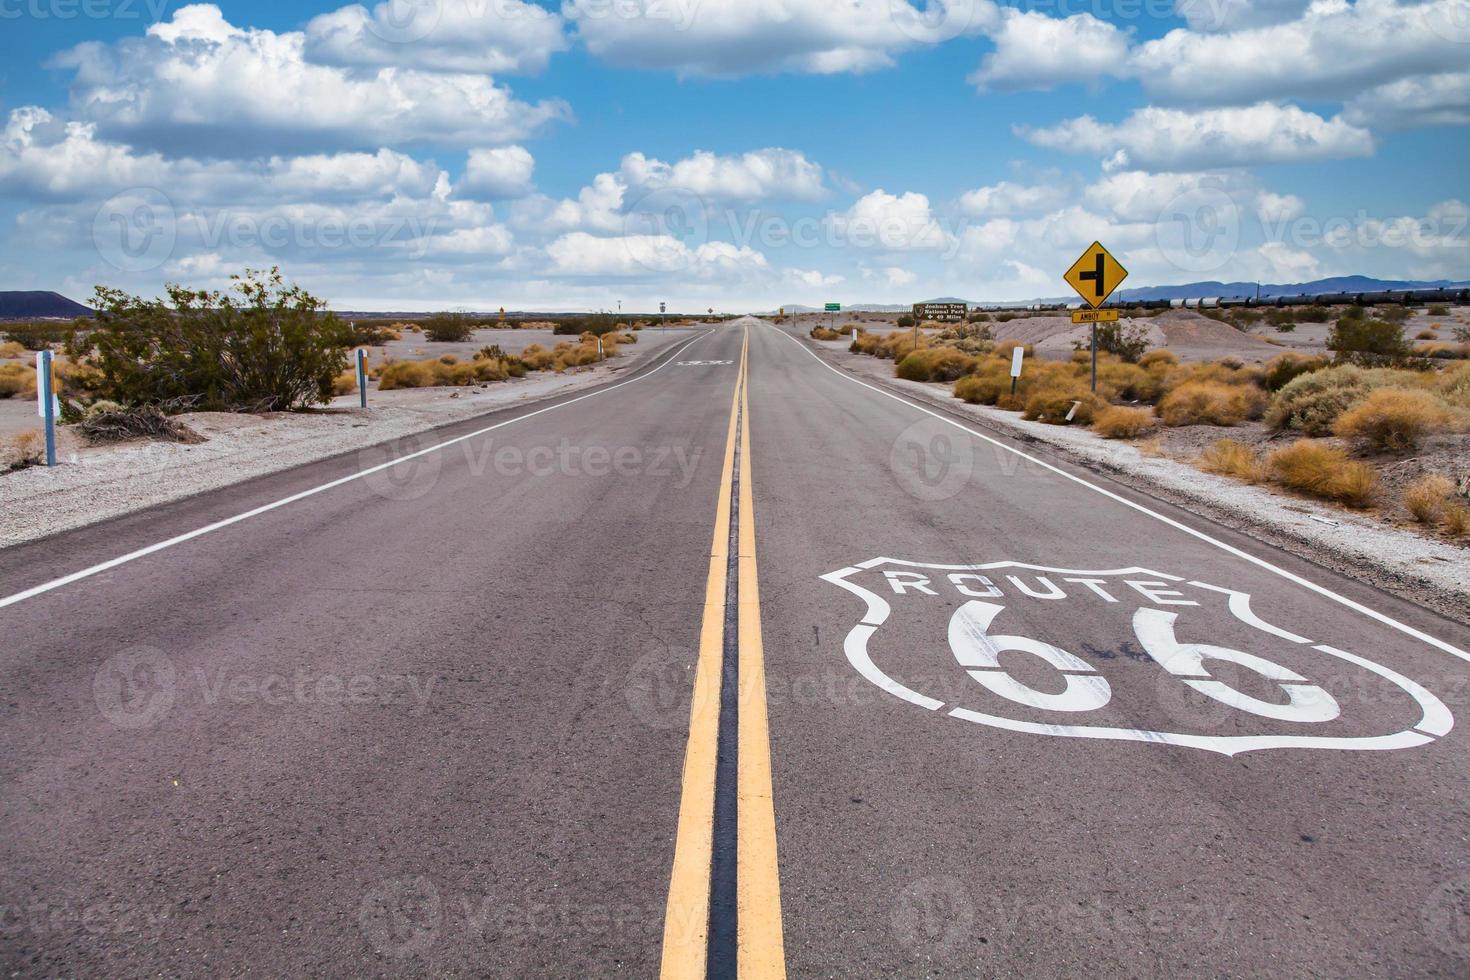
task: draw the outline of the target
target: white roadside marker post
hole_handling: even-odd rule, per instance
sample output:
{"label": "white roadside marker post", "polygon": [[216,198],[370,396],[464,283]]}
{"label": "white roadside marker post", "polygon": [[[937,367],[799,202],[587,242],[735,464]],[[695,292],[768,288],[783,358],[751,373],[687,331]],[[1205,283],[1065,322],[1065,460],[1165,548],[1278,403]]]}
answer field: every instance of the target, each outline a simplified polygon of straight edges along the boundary
{"label": "white roadside marker post", "polygon": [[1024,354],[1024,347],[1018,344],[1013,350],[1012,364],[1010,373],[1011,377],[1011,395],[1014,396],[1016,391],[1017,381],[1021,374]]}
{"label": "white roadside marker post", "polygon": [[46,467],[56,466],[56,452],[55,423],[58,412],[58,399],[54,390],[54,380],[52,370],[54,356],[50,350],[41,350],[36,354],[38,413],[44,421]]}
{"label": "white roadside marker post", "polygon": [[605,359],[602,336],[600,334],[597,338],[598,357],[599,361]]}
{"label": "white roadside marker post", "polygon": [[356,352],[356,369],[360,400],[360,407],[364,409],[367,407],[367,353],[365,349],[359,348]]}

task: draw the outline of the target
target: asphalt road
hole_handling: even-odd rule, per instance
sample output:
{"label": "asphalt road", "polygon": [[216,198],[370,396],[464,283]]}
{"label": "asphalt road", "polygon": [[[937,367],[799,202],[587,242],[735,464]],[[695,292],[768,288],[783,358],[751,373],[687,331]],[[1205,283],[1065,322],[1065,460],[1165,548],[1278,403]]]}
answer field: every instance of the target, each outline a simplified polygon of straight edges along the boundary
{"label": "asphalt road", "polygon": [[[737,926],[741,976],[866,976],[1463,975],[1470,970],[1470,855],[1464,722],[1470,684],[1466,628],[831,368],[791,334],[751,318],[722,326],[612,386],[463,423],[412,442],[343,457],[0,553],[0,966],[25,975],[729,975]],[[62,578],[203,528],[206,532],[58,585]]]}

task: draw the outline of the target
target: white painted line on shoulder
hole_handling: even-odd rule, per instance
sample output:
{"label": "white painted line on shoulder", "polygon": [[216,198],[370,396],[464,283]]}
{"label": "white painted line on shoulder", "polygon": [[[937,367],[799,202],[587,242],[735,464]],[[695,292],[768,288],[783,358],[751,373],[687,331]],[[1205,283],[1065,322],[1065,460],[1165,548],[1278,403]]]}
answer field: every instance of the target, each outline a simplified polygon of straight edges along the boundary
{"label": "white painted line on shoulder", "polygon": [[765,321],[761,321],[766,327],[794,344],[824,367],[848,381],[898,402],[968,433],[972,436],[1045,469],[1234,556],[1246,561],[1466,662],[1470,662],[1470,653],[1391,617],[1178,521],[978,431],[948,416],[924,407],[908,399],[861,380],[829,364],[798,340]]}
{"label": "white painted line on shoulder", "polygon": [[177,545],[357,480],[408,461],[485,434],[508,425],[601,395],[652,376],[694,344],[714,331],[705,331],[670,353],[664,361],[649,371],[636,377],[467,433],[340,478],[123,555],[0,599],[0,609],[164,550]]}

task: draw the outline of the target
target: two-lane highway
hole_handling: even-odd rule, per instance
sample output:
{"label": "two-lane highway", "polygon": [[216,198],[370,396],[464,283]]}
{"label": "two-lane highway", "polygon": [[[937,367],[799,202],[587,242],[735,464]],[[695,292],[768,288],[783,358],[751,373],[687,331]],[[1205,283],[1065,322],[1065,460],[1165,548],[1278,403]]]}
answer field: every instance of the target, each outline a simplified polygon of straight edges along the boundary
{"label": "two-lane highway", "polygon": [[1463,975],[1470,967],[1466,628],[831,367],[797,336],[750,317],[702,333],[619,382],[0,553],[0,900],[4,967],[20,974],[329,974],[543,976],[720,976]]}

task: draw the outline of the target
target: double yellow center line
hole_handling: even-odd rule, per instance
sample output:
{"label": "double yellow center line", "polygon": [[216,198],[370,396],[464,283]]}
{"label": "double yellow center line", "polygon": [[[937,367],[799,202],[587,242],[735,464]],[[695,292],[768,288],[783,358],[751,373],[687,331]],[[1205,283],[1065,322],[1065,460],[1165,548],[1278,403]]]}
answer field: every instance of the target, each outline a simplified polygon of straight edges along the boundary
{"label": "double yellow center line", "polygon": [[[664,928],[661,975],[666,980],[705,980],[710,957],[711,881],[715,841],[716,773],[719,749],[732,512],[736,519],[737,670],[738,680],[735,717],[724,722],[736,725],[736,973],[741,979],[785,978],[784,958],[755,543],[748,398],[749,331],[745,332],[731,409],[711,551],[687,745],[675,852]],[[738,498],[734,491],[738,457]]]}

